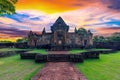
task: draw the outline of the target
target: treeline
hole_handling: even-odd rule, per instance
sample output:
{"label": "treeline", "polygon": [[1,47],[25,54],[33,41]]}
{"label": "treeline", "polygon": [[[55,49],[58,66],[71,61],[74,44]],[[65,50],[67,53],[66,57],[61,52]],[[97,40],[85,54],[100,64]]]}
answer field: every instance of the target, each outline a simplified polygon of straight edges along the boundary
{"label": "treeline", "polygon": [[115,32],[117,33],[114,33],[110,36],[109,37],[99,36],[95,36],[93,40],[95,42],[120,42],[120,32]]}
{"label": "treeline", "polygon": [[107,37],[99,36],[95,36],[93,40],[94,42],[94,46],[93,44],[94,48],[107,48],[111,49],[120,50],[120,32],[115,32],[117,33],[113,33],[111,36]]}
{"label": "treeline", "polygon": [[10,41],[2,40],[4,41],[0,41],[0,43],[12,43],[14,42]]}

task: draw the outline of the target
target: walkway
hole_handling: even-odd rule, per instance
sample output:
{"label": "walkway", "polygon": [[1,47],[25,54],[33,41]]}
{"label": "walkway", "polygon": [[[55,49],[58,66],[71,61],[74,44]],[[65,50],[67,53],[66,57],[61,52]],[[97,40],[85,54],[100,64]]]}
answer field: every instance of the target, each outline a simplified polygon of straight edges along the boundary
{"label": "walkway", "polygon": [[[46,63],[44,67],[30,80],[88,80],[85,78],[86,77],[82,75],[75,67],[73,63],[67,62],[50,62]],[[51,51],[47,53],[51,54],[66,54],[69,52],[65,51]]]}

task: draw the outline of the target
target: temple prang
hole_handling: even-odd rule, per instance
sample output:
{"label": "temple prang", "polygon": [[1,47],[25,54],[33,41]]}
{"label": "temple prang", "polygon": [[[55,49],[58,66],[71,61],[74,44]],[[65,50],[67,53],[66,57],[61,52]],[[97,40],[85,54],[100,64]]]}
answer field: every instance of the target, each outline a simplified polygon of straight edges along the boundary
{"label": "temple prang", "polygon": [[93,44],[93,35],[89,29],[88,31],[86,30],[87,31],[83,34],[80,34],[80,31],[76,29],[76,26],[74,32],[69,32],[69,27],[60,16],[51,27],[51,32],[49,33],[46,32],[45,28],[43,29],[42,34],[39,34],[39,35],[30,31],[28,35],[28,45],[32,47],[36,47],[47,46],[49,45],[50,48],[56,48],[60,49],[68,47],[77,47],[77,46],[81,47],[85,47],[92,46]]}

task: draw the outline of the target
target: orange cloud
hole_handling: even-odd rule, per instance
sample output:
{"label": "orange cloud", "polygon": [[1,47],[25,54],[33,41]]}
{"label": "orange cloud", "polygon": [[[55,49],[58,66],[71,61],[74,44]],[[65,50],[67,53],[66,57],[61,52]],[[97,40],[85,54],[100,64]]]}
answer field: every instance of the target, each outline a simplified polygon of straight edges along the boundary
{"label": "orange cloud", "polygon": [[10,37],[12,36],[7,34],[1,33],[0,34],[0,41],[10,41],[14,42],[18,39],[22,37]]}
{"label": "orange cloud", "polygon": [[[99,35],[109,36],[114,33],[116,32],[120,32],[120,28],[118,27],[113,27],[109,28],[105,27],[103,28],[98,28],[94,29],[99,33]],[[95,33],[94,35],[96,35]]]}
{"label": "orange cloud", "polygon": [[34,9],[42,11],[48,13],[54,13],[67,11],[72,10],[79,9],[93,5],[97,2],[98,4],[97,0],[70,0],[72,1],[66,0],[19,0],[17,4],[16,3],[16,8],[19,9]]}

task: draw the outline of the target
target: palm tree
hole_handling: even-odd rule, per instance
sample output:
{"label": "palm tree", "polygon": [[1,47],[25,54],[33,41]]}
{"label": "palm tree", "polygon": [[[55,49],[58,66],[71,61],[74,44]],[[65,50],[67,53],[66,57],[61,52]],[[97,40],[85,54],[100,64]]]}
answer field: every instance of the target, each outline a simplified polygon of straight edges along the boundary
{"label": "palm tree", "polygon": [[0,15],[9,14],[14,14],[15,12],[15,8],[14,4],[19,0],[0,0]]}

